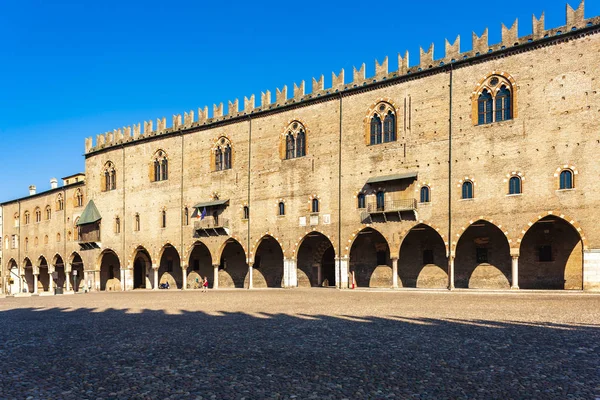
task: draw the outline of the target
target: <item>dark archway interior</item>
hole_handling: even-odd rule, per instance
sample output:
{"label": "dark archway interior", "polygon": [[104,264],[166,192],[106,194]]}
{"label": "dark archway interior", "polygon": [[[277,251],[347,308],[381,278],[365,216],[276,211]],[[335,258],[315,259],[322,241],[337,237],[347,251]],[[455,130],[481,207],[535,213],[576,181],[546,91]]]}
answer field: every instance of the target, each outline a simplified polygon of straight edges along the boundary
{"label": "dark archway interior", "polygon": [[[335,251],[331,242],[326,236],[318,232],[311,232],[305,236],[298,250],[297,261],[298,283],[298,287],[318,287],[325,282],[329,286],[335,286]],[[319,269],[321,269],[321,278],[319,281]]]}
{"label": "dark archway interior", "polygon": [[371,228],[367,228],[359,232],[352,246],[350,253],[350,273],[354,272],[356,283],[358,287],[391,287],[392,283],[392,272],[389,247],[385,238],[377,231]]}
{"label": "dark archway interior", "polygon": [[254,258],[253,285],[255,287],[264,287],[275,288],[282,287],[283,275],[283,252],[278,242],[272,237],[268,236],[268,237],[263,238],[257,250]]}
{"label": "dark archway interior", "polygon": [[411,229],[402,242],[399,255],[398,266],[398,273],[400,282],[402,287],[442,288],[447,287],[447,265],[446,248],[442,238],[437,231],[427,225],[421,224]]}
{"label": "dark archway interior", "polygon": [[107,251],[102,256],[100,270],[100,290],[117,290],[116,285],[118,281],[120,286],[120,263],[118,258],[116,254],[111,251]]}
{"label": "dark archway interior", "polygon": [[496,226],[486,221],[479,220],[474,223],[462,234],[456,247],[455,270],[455,287],[460,288],[475,288],[506,289],[510,288],[511,276],[511,264],[510,247],[507,239],[503,232]]}
{"label": "dark archway interior", "polygon": [[39,269],[38,284],[42,285],[44,291],[49,291],[50,289],[50,280],[51,278],[49,274],[47,260],[43,257],[42,256],[39,262]]}
{"label": "dark archway interior", "polygon": [[27,258],[24,263],[24,268],[25,282],[27,286],[27,290],[29,294],[34,292],[34,282],[33,269],[31,261]]}
{"label": "dark archway interior", "polygon": [[164,282],[168,280],[170,287],[181,289],[183,288],[183,276],[180,261],[180,257],[175,247],[169,246],[164,249],[160,262],[158,274],[159,274],[159,282]]}
{"label": "dark archway interior", "polygon": [[214,287],[214,272],[212,264],[212,258],[209,249],[201,242],[197,242],[194,247],[191,253],[187,270],[188,277],[187,278],[187,289],[200,289],[202,285],[202,279],[206,277],[209,282],[209,287]]}
{"label": "dark archway interior", "polygon": [[230,239],[223,250],[220,260],[219,273],[219,286],[224,287],[243,288],[245,279],[248,272],[248,266],[246,262],[244,250],[240,243],[233,239]]}
{"label": "dark archway interior", "polygon": [[[79,254],[75,253],[73,256],[71,264],[71,272],[70,277],[72,290],[76,292],[80,289],[81,283],[84,278],[84,269],[83,262]],[[77,271],[76,274],[73,274],[73,271]]]}
{"label": "dark archway interior", "polygon": [[133,269],[133,289],[141,289],[146,288],[146,280],[147,274],[152,272],[151,269],[151,262],[149,256],[145,250],[139,250],[136,255],[134,260]]}
{"label": "dark archway interior", "polygon": [[61,256],[56,256],[55,261],[55,269],[56,275],[55,284],[57,288],[64,288],[66,279],[66,276],[64,262]]}
{"label": "dark archway interior", "polygon": [[521,241],[519,260],[519,287],[523,289],[582,289],[583,273],[583,248],[580,235],[572,225],[559,217],[549,216],[542,219],[530,227]]}

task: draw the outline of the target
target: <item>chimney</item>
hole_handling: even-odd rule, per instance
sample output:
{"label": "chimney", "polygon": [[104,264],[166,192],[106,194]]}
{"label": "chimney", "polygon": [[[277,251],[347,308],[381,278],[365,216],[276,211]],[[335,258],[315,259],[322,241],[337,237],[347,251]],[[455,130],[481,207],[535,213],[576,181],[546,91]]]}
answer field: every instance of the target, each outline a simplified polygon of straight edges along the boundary
{"label": "chimney", "polygon": [[50,183],[51,189],[56,189],[58,186],[58,180],[55,178],[51,178]]}
{"label": "chimney", "polygon": [[30,196],[36,194],[36,186],[34,185],[30,185],[29,188],[29,192]]}

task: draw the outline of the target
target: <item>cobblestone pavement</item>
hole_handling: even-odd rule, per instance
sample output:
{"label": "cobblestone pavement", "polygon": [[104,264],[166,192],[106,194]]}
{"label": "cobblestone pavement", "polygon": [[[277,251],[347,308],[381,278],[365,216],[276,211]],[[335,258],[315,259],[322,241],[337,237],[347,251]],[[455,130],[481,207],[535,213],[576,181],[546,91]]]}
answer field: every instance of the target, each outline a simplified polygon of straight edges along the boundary
{"label": "cobblestone pavement", "polygon": [[389,291],[339,291],[332,289],[305,290],[216,291],[210,292],[146,291],[0,299],[0,399],[10,399],[448,399],[600,399],[600,295],[564,293],[509,293]]}

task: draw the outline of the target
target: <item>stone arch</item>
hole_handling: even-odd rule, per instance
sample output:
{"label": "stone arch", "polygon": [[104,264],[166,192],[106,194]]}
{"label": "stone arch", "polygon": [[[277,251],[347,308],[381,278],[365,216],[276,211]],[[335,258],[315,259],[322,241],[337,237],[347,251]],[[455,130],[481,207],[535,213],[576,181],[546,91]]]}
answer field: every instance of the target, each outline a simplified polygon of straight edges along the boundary
{"label": "stone arch", "polygon": [[455,249],[455,287],[460,288],[510,289],[511,273],[511,264],[510,241],[506,232],[502,231],[501,225],[496,225],[491,220],[477,219],[464,228],[458,238]]}
{"label": "stone arch", "polygon": [[214,282],[213,259],[209,248],[206,244],[199,240],[198,240],[188,248],[185,256],[188,261],[186,273],[187,275],[187,289],[200,289],[202,284],[202,279],[207,276],[210,288],[214,287]]}
{"label": "stone arch", "polygon": [[120,279],[121,263],[117,253],[113,250],[109,248],[104,250],[99,254],[97,263],[100,274],[100,282],[99,289],[105,291],[117,291],[122,290],[121,281]]}
{"label": "stone arch", "polygon": [[244,251],[244,257],[246,260],[248,252],[248,251],[246,247],[243,243],[243,242],[238,236],[232,235],[224,241],[220,245],[215,253],[215,255],[214,259],[216,260],[220,260],[222,256],[226,246],[230,243],[230,239],[236,242],[241,246]]}
{"label": "stone arch", "polygon": [[219,250],[219,269],[218,278],[220,287],[231,288],[243,288],[248,271],[248,267],[246,255],[246,251],[241,243],[233,237],[231,237],[224,242]]}
{"label": "stone arch", "polygon": [[133,274],[133,289],[137,289],[152,288],[151,279],[154,276],[152,271],[153,263],[151,254],[145,247],[140,245],[133,252],[131,266]]}
{"label": "stone arch", "polygon": [[44,255],[40,255],[37,260],[37,265],[39,274],[38,277],[38,290],[50,291],[51,287],[51,277],[49,271],[49,267],[47,259]]}
{"label": "stone arch", "polygon": [[336,286],[335,259],[335,249],[332,240],[327,236],[321,232],[314,230],[306,233],[299,241],[297,245],[297,252],[294,250],[297,267],[298,285],[300,287]]}
{"label": "stone arch", "polygon": [[350,268],[350,282],[355,281],[358,287],[392,287],[392,273],[389,241],[378,231],[370,226],[359,231],[355,238],[352,241],[350,248],[349,264]]}
{"label": "stone arch", "polygon": [[[355,229],[347,241],[347,245],[342,253],[343,253],[345,258],[350,256],[350,251],[355,241],[358,237],[359,233],[367,229],[371,229],[375,230],[372,226],[371,224],[366,224],[366,226],[361,228]],[[380,235],[382,235],[388,244],[393,242],[393,240],[385,235],[381,232],[377,231]]]}
{"label": "stone arch", "polygon": [[66,271],[64,258],[57,252],[52,259],[52,265],[54,266],[54,270],[55,274],[50,278],[55,280],[54,281],[57,288],[63,288],[65,284],[67,277],[67,273]]}
{"label": "stone arch", "polygon": [[448,244],[439,230],[426,223],[421,221],[402,234],[402,239],[399,247],[398,268],[399,286],[405,287],[428,288],[446,288],[448,284],[447,266]]}
{"label": "stone arch", "polygon": [[[401,232],[400,237],[400,247],[407,235],[416,227],[420,225],[424,225],[434,230],[441,238],[444,244],[445,251],[447,257],[449,250],[449,243],[447,237],[439,227],[429,221],[421,220],[415,223],[410,227]],[[393,252],[391,256],[396,256]]]}
{"label": "stone arch", "polygon": [[[80,288],[80,283],[84,278],[84,266],[82,258],[78,252],[74,252],[70,254],[68,264],[69,262],[71,270],[68,277],[70,281],[72,290],[75,292],[78,292]],[[74,270],[77,273],[73,273]]]}
{"label": "stone arch", "polygon": [[476,219],[469,220],[467,224],[463,224],[459,229],[459,233],[456,234],[456,240],[451,243],[451,249],[454,253],[456,250],[457,244],[461,237],[468,228],[478,221],[483,221],[491,224],[498,228],[505,236],[509,244],[512,247],[513,241],[506,229],[503,229],[503,225],[496,222],[492,218],[488,218],[483,216],[480,216]]}
{"label": "stone arch", "polygon": [[8,293],[6,294],[16,294],[21,292],[21,276],[19,272],[18,264],[14,258],[10,258],[6,266],[7,276],[8,278],[6,282]]}
{"label": "stone arch", "polygon": [[280,241],[278,237],[277,237],[269,231],[266,231],[265,234],[255,241],[252,246],[249,255],[251,262],[254,262],[254,260],[256,252],[264,240],[272,239],[276,241],[279,245],[284,255],[286,254],[283,243]]}
{"label": "stone arch", "polygon": [[574,289],[581,290],[583,286],[583,253],[586,249],[585,237],[577,222],[562,215],[556,215],[551,212],[532,223],[530,223],[519,240],[519,287],[523,289]]}
{"label": "stone arch", "polygon": [[[264,287],[283,287],[284,253],[283,247],[277,238],[267,233],[258,240],[256,242],[255,246],[250,254],[253,265],[253,287],[257,288]],[[250,279],[247,276],[246,280]]]}
{"label": "stone arch", "polygon": [[[170,288],[174,288],[183,289],[183,272],[181,266],[181,259],[178,251],[176,247],[169,243],[167,243],[161,248],[160,253],[158,273],[159,279],[159,284],[168,283]],[[153,285],[157,285],[155,281]]]}
{"label": "stone arch", "polygon": [[555,211],[549,211],[545,214],[540,214],[534,219],[529,221],[525,227],[521,230],[518,236],[516,242],[519,247],[526,233],[531,227],[533,225],[538,222],[542,219],[549,216],[555,216],[564,220],[573,226],[573,227],[578,233],[583,243],[583,250],[587,250],[589,246],[588,241],[583,231],[579,222],[574,219],[559,212]]}
{"label": "stone arch", "polygon": [[38,274],[38,268],[34,266],[29,257],[25,257],[23,260],[23,270],[22,274],[24,277],[24,283],[25,287],[28,293],[32,293],[37,290],[34,287],[34,274]]}

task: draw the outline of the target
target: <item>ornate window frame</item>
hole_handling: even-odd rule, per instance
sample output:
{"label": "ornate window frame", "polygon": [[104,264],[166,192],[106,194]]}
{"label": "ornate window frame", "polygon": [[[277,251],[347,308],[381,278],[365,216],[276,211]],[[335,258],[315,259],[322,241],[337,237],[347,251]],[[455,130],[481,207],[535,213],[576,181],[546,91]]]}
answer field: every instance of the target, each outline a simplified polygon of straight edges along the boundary
{"label": "ornate window frame", "polygon": [[[472,123],[476,126],[492,124],[498,122],[503,122],[516,119],[518,115],[517,99],[518,89],[516,82],[512,76],[505,72],[494,71],[479,81],[472,95]],[[497,109],[496,99],[500,91],[505,85],[510,93],[510,117],[498,120],[496,115]],[[491,120],[492,121],[480,123],[479,118],[479,101],[485,90],[491,95]]]}

